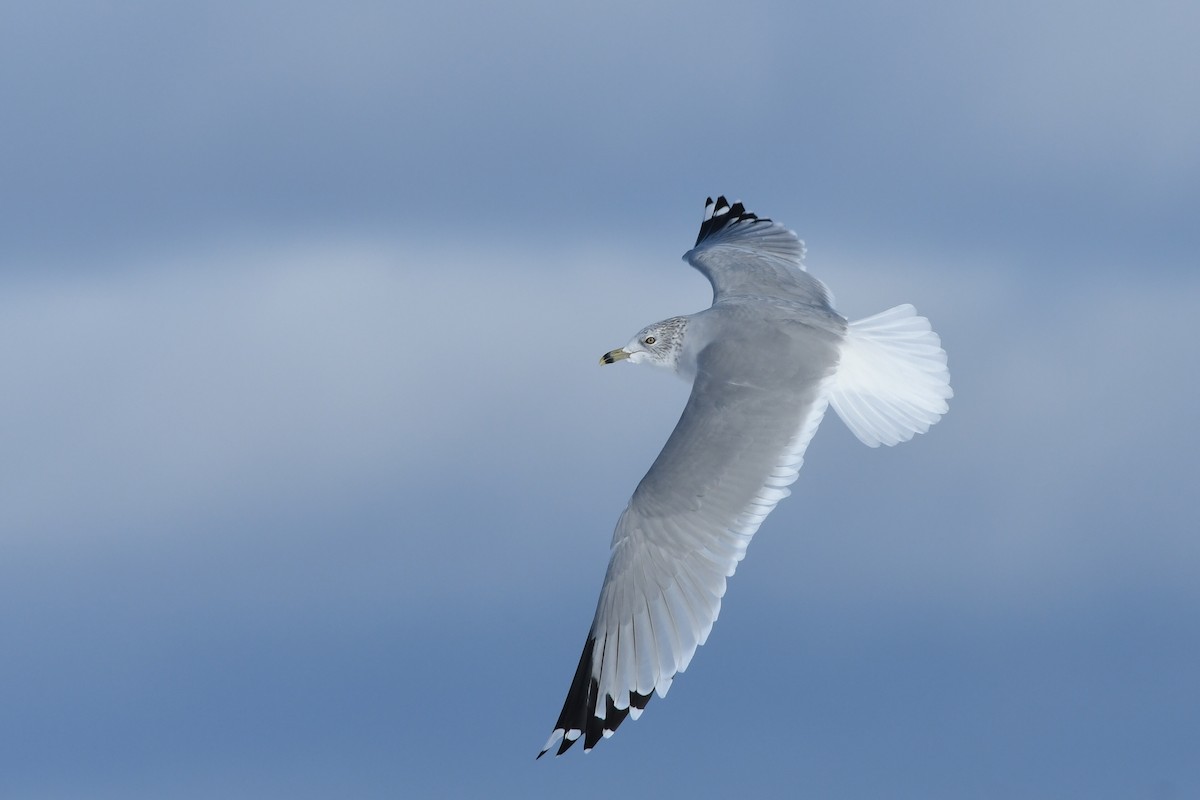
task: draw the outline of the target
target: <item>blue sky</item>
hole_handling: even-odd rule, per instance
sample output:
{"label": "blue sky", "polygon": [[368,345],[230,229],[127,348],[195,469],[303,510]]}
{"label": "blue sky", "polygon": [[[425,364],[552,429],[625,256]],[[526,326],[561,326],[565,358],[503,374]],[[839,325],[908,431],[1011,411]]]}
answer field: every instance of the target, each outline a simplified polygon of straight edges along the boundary
{"label": "blue sky", "polygon": [[[1200,303],[1200,104],[1195,101],[1200,15],[1193,4],[1015,3],[990,9],[948,4],[507,4],[258,4],[44,3],[5,10],[0,28],[0,340],[6,343],[0,389],[0,794],[16,797],[384,797],[434,795],[791,794],[832,798],[1189,797],[1200,792],[1200,532],[1195,311]],[[591,618],[615,519],[676,420],[688,388],[648,369],[597,368],[597,357],[650,321],[704,307],[710,288],[678,258],[694,239],[705,196],[723,193],[791,226],[809,243],[809,264],[851,318],[912,301],[943,336],[957,393],[948,416],[927,435],[895,449],[867,450],[831,414],[814,440],[793,494],[766,522],[733,580],[713,636],[669,695],[589,755],[532,761],[555,719]]]}

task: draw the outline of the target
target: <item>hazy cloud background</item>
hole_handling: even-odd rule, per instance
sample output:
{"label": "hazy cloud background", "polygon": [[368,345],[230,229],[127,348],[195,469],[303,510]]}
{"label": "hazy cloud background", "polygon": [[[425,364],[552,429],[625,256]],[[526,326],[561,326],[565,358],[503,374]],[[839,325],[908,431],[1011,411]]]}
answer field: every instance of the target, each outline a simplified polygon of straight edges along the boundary
{"label": "hazy cloud background", "polygon": [[[0,635],[0,793],[14,797],[380,797],[432,795],[793,794],[827,797],[1190,797],[1200,790],[1200,562],[1194,313],[1200,304],[1200,109],[1195,86],[1200,15],[1192,3],[838,4],[429,4],[43,4],[5,9],[0,27],[0,342]],[[830,416],[814,441],[793,495],[766,523],[733,581],[714,635],[670,695],[590,755],[532,762],[556,716],[590,621],[615,518],[677,418],[687,386],[643,369],[599,369],[596,358],[647,322],[707,305],[708,285],[677,258],[694,239],[705,195],[724,193],[795,228],[809,244],[809,263],[851,318],[912,301],[942,333],[958,395],[932,433],[894,450],[867,450]]]}

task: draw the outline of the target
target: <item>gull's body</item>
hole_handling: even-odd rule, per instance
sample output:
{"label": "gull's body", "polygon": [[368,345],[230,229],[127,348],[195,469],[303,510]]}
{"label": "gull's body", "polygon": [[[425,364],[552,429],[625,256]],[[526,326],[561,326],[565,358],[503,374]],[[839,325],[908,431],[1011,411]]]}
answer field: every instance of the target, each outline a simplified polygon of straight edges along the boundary
{"label": "gull's body", "polygon": [[709,200],[697,244],[684,257],[713,283],[714,299],[710,309],[646,326],[626,346],[604,355],[603,364],[621,360],[666,367],[693,381],[692,392],[678,424],[619,519],[596,613],[561,715],[540,756],[559,743],[558,755],[582,737],[587,751],[629,716],[637,717],[654,691],[664,697],[675,675],[685,669],[715,622],[726,586],[754,533],[796,478],[808,444],[830,403],[859,439],[870,446],[898,443],[926,430],[945,413],[951,392],[945,354],[927,321],[908,305],[850,324],[834,310],[826,287],[803,269],[804,247],[792,231],[720,199]]}

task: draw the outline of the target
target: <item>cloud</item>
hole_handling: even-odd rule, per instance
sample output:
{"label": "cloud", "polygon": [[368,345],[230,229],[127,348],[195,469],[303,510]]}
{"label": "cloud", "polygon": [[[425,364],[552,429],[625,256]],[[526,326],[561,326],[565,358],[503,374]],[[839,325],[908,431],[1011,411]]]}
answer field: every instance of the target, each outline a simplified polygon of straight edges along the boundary
{"label": "cloud", "polygon": [[[1157,4],[1021,4],[999,7],[617,4],[594,12],[547,2],[469,9],[453,5],[63,7],[25,3],[0,30],[0,93],[7,97],[0,244],[0,454],[0,626],[14,643],[3,660],[10,794],[129,796],[188,783],[196,794],[256,795],[350,786],[386,797],[422,788],[526,795],[611,789],[612,767],[645,791],[893,795],[1118,794],[1197,783],[1178,747],[1195,715],[1196,571],[1194,355],[1196,204],[1195,10]],[[618,513],[676,421],[688,387],[661,374],[595,363],[647,322],[708,305],[709,287],[677,258],[694,235],[704,196],[735,195],[808,238],[811,266],[853,318],[909,301],[930,317],[948,348],[956,392],[949,415],[929,433],[897,449],[864,449],[830,415],[814,440],[794,493],[766,522],[734,579],[713,639],[666,702],[588,759],[529,768],[576,661]]]}
{"label": "cloud", "polygon": [[[28,690],[13,719],[39,721],[20,751],[77,750],[102,728],[121,751],[152,752],[171,776],[195,762],[145,733],[191,725],[186,747],[226,765],[204,779],[226,786],[295,774],[295,752],[335,753],[312,780],[332,780],[384,741],[424,754],[461,747],[461,716],[487,701],[529,733],[531,755],[552,715],[594,603],[616,517],[677,419],[688,387],[654,371],[599,367],[597,358],[648,321],[705,307],[711,298],[704,280],[676,258],[635,242],[622,249],[340,238],[144,254],[96,273],[30,268],[7,278],[0,306],[0,338],[11,343],[1,436],[0,525],[5,532],[4,626],[26,645],[5,666],[6,681]],[[812,444],[794,494],[765,523],[733,581],[714,639],[685,678],[693,699],[718,696],[744,681],[745,659],[803,659],[807,675],[844,675],[836,693],[854,697],[856,681],[884,681],[868,665],[895,661],[896,637],[928,640],[940,659],[965,659],[969,669],[953,693],[970,698],[981,652],[997,654],[994,670],[1014,669],[1047,700],[1062,731],[1079,718],[1061,704],[1060,679],[1108,648],[1100,620],[1113,616],[1152,653],[1189,626],[1198,560],[1189,483],[1198,431],[1190,413],[1189,322],[1200,288],[1186,273],[1137,274],[1099,265],[1100,280],[1075,282],[1069,299],[988,258],[960,253],[841,251],[819,246],[809,260],[851,317],[913,301],[943,335],[957,392],[948,416],[926,435],[896,449],[865,449],[829,415]],[[268,747],[243,769],[219,730],[250,719]],[[1024,661],[1031,636],[1067,642],[1048,676]],[[709,705],[677,702],[674,693],[658,724],[672,730]],[[316,731],[325,724],[372,744],[356,755]],[[99,763],[133,764],[95,747],[97,761],[80,769],[95,783]],[[481,758],[517,758],[518,736],[496,753],[470,744]],[[384,719],[430,720],[400,739]],[[927,672],[911,655],[889,682]],[[297,735],[284,737],[269,719],[301,720]],[[1144,614],[1159,620],[1151,633],[1137,627]],[[781,681],[774,663],[754,668]],[[747,709],[766,702],[746,689]]]}
{"label": "cloud", "polygon": [[[151,538],[186,542],[199,535],[194,520],[287,508],[311,519],[367,501],[373,516],[347,522],[409,531],[391,552],[421,554],[426,571],[407,561],[408,592],[442,592],[458,570],[499,592],[487,555],[502,552],[497,536],[536,567],[543,547],[551,561],[571,549],[556,531],[583,527],[599,574],[612,522],[682,409],[686,386],[635,370],[600,370],[595,359],[648,321],[706,306],[708,286],[681,262],[653,263],[630,251],[528,251],[346,240],[156,257],[100,280],[27,279],[5,292],[5,339],[25,343],[12,362],[5,440],[4,524],[22,548],[53,550]],[[1117,577],[1181,580],[1198,556],[1185,532],[1194,517],[1177,501],[1196,429],[1188,421],[1187,310],[1200,292],[1191,280],[1084,285],[1068,304],[1032,291],[1023,275],[931,257],[882,263],[875,254],[825,254],[813,269],[835,289],[848,316],[860,316],[909,300],[932,318],[948,349],[957,393],[950,416],[927,436],[897,451],[859,453],[831,415],[820,433],[796,491],[830,494],[785,502],[767,528],[802,528],[809,513],[828,520],[856,497],[897,504],[939,523],[910,526],[869,546],[889,555],[878,565],[905,563],[911,576],[888,578],[934,596],[964,589],[945,559],[960,557],[1000,592],[1064,597],[1099,592]],[[271,543],[303,534],[312,546],[335,532],[319,525],[261,531]],[[1156,534],[1136,545],[1122,525],[1153,524]],[[860,535],[867,537],[878,512],[859,510]],[[1120,500],[1131,493],[1155,500],[1146,509]],[[796,556],[813,542],[802,536],[786,545]]]}
{"label": "cloud", "polygon": [[[764,7],[732,17],[721,6],[627,6],[596,13],[538,3],[515,8],[394,7],[371,3],[345,14],[303,2],[278,15],[260,6],[95,13],[82,8],[66,19],[40,6],[17,15],[5,33],[2,85],[14,101],[9,153],[0,157],[9,191],[0,200],[15,229],[8,246],[22,251],[51,246],[73,252],[120,247],[129,239],[301,229],[459,233],[459,219],[486,236],[522,231],[531,214],[570,208],[538,235],[575,238],[598,218],[646,233],[674,218],[651,211],[716,193],[740,194],[806,223],[856,236],[907,236],[924,243],[1009,236],[1063,247],[1103,229],[1192,239],[1178,208],[1195,195],[1197,111],[1187,102],[1196,14],[1166,3],[1143,8],[1024,4],[1002,10]],[[1046,198],[1054,213],[1033,212],[1032,195]]]}

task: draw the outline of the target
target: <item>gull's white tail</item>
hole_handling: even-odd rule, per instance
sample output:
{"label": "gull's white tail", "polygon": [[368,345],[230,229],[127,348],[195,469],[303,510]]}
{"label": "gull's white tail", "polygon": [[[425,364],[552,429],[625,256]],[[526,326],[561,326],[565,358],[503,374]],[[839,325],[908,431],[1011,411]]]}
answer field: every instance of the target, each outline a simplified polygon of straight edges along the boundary
{"label": "gull's white tail", "polygon": [[841,347],[840,359],[829,401],[839,416],[860,441],[874,448],[883,443],[890,446],[909,440],[917,433],[924,433],[948,411],[947,401],[952,395],[946,353],[927,319],[918,315],[912,305],[904,304],[850,324]]}

